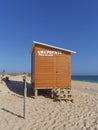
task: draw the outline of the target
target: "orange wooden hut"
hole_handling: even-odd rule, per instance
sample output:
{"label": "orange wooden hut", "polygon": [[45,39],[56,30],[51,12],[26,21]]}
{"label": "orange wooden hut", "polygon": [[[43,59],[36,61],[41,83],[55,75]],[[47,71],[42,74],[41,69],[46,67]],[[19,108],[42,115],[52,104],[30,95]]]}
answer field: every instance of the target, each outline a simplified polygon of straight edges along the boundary
{"label": "orange wooden hut", "polygon": [[71,55],[76,53],[76,52],[69,50],[61,48],[46,44],[34,41],[32,46],[31,53],[31,81],[35,94],[36,97],[37,95],[37,90],[42,89],[50,89],[52,90],[56,88],[61,88],[70,89],[71,87]]}

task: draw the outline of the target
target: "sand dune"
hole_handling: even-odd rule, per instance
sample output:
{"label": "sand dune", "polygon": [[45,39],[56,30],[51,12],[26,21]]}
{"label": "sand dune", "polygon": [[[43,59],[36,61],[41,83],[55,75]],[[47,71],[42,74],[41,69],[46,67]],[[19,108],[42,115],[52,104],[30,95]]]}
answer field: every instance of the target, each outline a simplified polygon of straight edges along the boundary
{"label": "sand dune", "polygon": [[24,102],[23,95],[23,86],[22,77],[21,75],[19,76],[9,76],[10,81],[11,79],[11,85],[13,86],[8,87],[4,81],[2,83],[0,80],[0,130],[98,130],[98,84],[96,83],[82,82],[76,81],[72,81],[72,87],[73,93],[74,103],[61,101],[63,102],[54,102],[52,99],[43,97],[44,96],[39,96],[37,99],[33,99],[31,90],[30,85],[30,77],[27,77],[28,96],[27,99],[27,117],[24,121],[23,116],[23,100]]}

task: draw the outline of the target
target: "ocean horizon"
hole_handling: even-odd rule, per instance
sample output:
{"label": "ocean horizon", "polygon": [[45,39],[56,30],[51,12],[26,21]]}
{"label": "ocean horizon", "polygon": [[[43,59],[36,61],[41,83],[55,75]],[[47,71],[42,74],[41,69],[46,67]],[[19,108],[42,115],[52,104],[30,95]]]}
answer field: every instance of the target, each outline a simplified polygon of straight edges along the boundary
{"label": "ocean horizon", "polygon": [[98,83],[98,75],[72,75],[72,80],[83,81],[89,82]]}

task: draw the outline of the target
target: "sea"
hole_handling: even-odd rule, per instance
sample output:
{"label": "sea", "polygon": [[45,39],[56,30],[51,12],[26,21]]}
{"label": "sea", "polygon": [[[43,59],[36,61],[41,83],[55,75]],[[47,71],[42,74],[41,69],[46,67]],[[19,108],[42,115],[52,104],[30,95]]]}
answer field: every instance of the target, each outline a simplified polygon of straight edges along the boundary
{"label": "sea", "polygon": [[83,81],[91,82],[98,83],[98,74],[97,76],[93,76],[89,75],[90,76],[86,75],[80,75],[82,76],[78,75],[74,75],[76,76],[72,76],[72,80]]}

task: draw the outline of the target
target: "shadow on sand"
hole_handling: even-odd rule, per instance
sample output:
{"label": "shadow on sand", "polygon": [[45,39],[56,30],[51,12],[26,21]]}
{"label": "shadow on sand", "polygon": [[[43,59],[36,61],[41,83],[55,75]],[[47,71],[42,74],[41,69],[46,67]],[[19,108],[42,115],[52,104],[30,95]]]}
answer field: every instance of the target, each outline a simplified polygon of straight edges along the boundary
{"label": "shadow on sand", "polygon": [[8,110],[4,108],[0,109],[11,114],[18,117],[19,118],[25,118],[23,116],[16,114],[15,113]]}
{"label": "shadow on sand", "polygon": [[[15,96],[21,95],[19,96],[24,96],[24,82],[22,81],[9,80],[7,76],[6,78],[3,78],[3,80],[6,84],[10,91],[14,92],[14,93],[19,94]],[[45,96],[43,97],[50,98],[51,96],[51,90],[45,89],[39,89],[38,92],[39,97],[40,96]],[[31,97],[34,98],[34,94],[33,89],[30,83],[26,83],[27,91],[27,97]],[[11,94],[13,95],[15,94]]]}
{"label": "shadow on sand", "polygon": [[[24,82],[20,81],[8,80],[7,78],[3,78],[3,80],[6,84],[10,91],[11,91],[19,95],[23,96],[24,94]],[[32,84],[26,83],[27,91],[27,96],[30,97],[33,95],[33,91],[31,85]]]}

